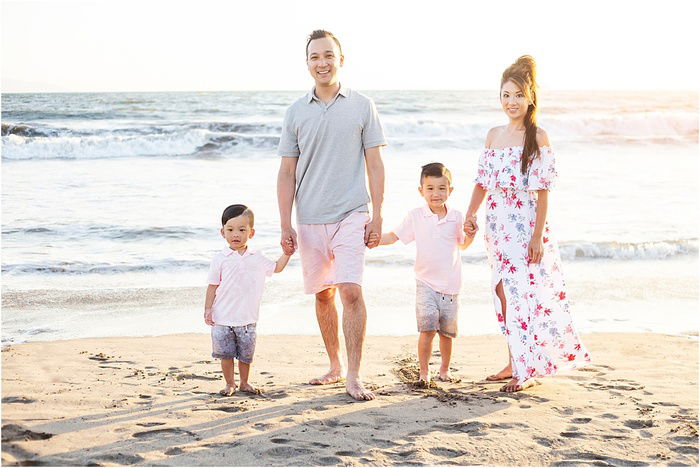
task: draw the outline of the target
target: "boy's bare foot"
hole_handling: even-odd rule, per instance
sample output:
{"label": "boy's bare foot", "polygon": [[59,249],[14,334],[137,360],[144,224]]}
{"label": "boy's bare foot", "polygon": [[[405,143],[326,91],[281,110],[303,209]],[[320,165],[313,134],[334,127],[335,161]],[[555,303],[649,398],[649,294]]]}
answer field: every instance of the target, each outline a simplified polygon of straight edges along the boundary
{"label": "boy's bare foot", "polygon": [[444,372],[441,370],[438,377],[439,380],[445,382],[451,382],[454,380],[453,377],[449,371],[444,371]]}
{"label": "boy's bare foot", "polygon": [[341,382],[345,380],[342,370],[336,371],[330,370],[329,372],[320,377],[309,380],[309,384],[314,385],[326,385]]}
{"label": "boy's bare foot", "polygon": [[375,399],[375,395],[370,391],[366,390],[361,382],[357,380],[348,380],[346,384],[346,390],[348,394],[356,400],[360,401],[367,400],[371,400]]}
{"label": "boy's bare foot", "polygon": [[485,378],[486,381],[499,381],[513,378],[512,373],[512,368],[510,364],[506,366],[506,367],[496,374],[491,375]]}
{"label": "boy's bare foot", "polygon": [[219,394],[223,396],[231,396],[235,393],[237,388],[236,385],[231,386],[227,384],[223,389],[219,391]]}
{"label": "boy's bare foot", "polygon": [[245,383],[241,383],[240,388],[241,391],[248,393],[257,394],[261,394],[261,390],[254,387],[248,383],[247,382]]}
{"label": "boy's bare foot", "polygon": [[536,379],[529,379],[525,381],[521,384],[518,384],[518,378],[512,378],[508,383],[500,388],[500,391],[508,393],[511,393],[524,390],[530,387],[541,384]]}

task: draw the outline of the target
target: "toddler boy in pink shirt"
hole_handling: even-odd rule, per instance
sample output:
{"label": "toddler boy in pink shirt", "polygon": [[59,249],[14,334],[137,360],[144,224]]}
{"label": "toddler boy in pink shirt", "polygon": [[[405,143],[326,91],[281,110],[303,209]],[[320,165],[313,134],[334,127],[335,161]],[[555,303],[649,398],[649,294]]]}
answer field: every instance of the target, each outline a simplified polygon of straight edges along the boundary
{"label": "toddler boy in pink shirt", "polygon": [[429,361],[432,350],[432,341],[437,331],[440,337],[441,364],[438,378],[443,381],[451,380],[449,369],[452,347],[452,339],[457,336],[457,323],[461,282],[461,259],[459,250],[467,248],[474,238],[465,236],[462,226],[464,216],[458,211],[447,207],[446,202],[453,190],[451,173],[442,163],[431,163],[422,167],[419,191],[426,202],[424,206],[411,210],[400,225],[391,232],[382,234],[380,245],[391,244],[399,240],[406,244],[416,241],[416,253],[415,270],[417,286],[416,305],[416,315],[419,334],[418,349],[420,383],[426,385],[430,383]]}
{"label": "toddler boy in pink shirt", "polygon": [[[290,255],[283,254],[276,262],[248,247],[247,241],[255,235],[253,211],[244,205],[236,204],[228,207],[223,211],[221,234],[229,245],[212,259],[208,277],[209,285],[206,292],[204,322],[211,326],[212,348],[212,357],[220,359],[226,385],[219,393],[225,396],[233,395],[236,390],[234,374],[234,359],[238,359],[241,390],[252,393],[259,393],[248,381],[256,340],[256,324],[266,276],[281,272],[289,261]],[[293,252],[293,245],[288,249]]]}

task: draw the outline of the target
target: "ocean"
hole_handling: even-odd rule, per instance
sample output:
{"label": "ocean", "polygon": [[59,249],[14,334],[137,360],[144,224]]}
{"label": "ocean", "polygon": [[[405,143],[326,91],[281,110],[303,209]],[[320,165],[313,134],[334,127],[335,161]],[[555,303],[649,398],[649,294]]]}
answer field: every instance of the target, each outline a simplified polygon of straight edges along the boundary
{"label": "ocean", "polygon": [[[236,92],[2,94],[2,343],[102,336],[131,336],[208,331],[201,317],[209,262],[214,253],[226,246],[219,233],[221,210],[232,203],[247,203],[256,214],[256,234],[250,245],[273,258],[279,255],[279,221],[276,202],[277,148],[284,110],[305,91]],[[696,92],[622,91],[541,91],[539,125],[547,130],[555,152],[560,179],[550,198],[549,222],[560,244],[575,323],[581,332],[657,332],[698,336],[698,96]],[[384,231],[397,225],[409,209],[422,204],[417,190],[420,165],[439,160],[452,171],[455,189],[448,203],[464,211],[472,190],[477,161],[488,128],[507,123],[499,105],[497,90],[481,91],[365,91],[375,100],[389,144],[383,151],[386,174]],[[409,335],[415,333],[413,247],[397,244],[368,251],[364,287],[368,313],[368,335]],[[266,334],[318,334],[312,298],[302,293],[299,257],[294,255],[287,269],[267,282],[258,330]],[[463,255],[464,276],[460,330],[461,335],[499,333],[489,293],[489,272],[481,235]]]}

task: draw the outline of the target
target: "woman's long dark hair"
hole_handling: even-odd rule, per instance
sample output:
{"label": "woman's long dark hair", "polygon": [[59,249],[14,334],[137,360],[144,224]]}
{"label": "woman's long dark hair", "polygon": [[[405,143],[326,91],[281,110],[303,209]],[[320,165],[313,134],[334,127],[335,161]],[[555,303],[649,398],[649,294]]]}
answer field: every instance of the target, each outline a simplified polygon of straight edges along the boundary
{"label": "woman's long dark hair", "polygon": [[501,89],[506,82],[511,81],[518,86],[528,100],[529,104],[524,118],[525,132],[525,137],[523,147],[521,170],[523,174],[527,173],[528,168],[534,158],[540,154],[540,150],[536,140],[537,130],[536,113],[537,115],[536,72],[536,65],[534,60],[530,55],[525,55],[520,57],[510,66],[503,73],[501,83]]}

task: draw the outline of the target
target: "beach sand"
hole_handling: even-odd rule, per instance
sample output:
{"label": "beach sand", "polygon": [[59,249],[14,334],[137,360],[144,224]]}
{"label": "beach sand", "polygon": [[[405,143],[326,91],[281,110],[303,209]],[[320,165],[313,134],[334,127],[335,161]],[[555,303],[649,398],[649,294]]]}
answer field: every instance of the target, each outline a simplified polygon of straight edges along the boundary
{"label": "beach sand", "polygon": [[[102,338],[20,344],[2,349],[2,465],[249,465],[531,465],[562,466],[698,465],[698,341],[693,338],[654,334],[595,334],[582,336],[595,361],[587,367],[542,380],[543,384],[516,394],[501,394],[498,383],[485,383],[480,380],[506,363],[507,353],[502,336],[460,337],[455,344],[453,372],[461,381],[426,389],[414,388],[416,337],[367,337],[363,365],[364,379],[379,397],[372,402],[353,402],[341,385],[311,386],[304,383],[325,371],[326,359],[320,336],[260,336],[250,382],[264,389],[261,395],[238,394],[227,398],[216,394],[222,385],[219,363],[210,357],[210,339],[202,333],[138,338]],[[435,352],[433,370],[440,361]]]}

